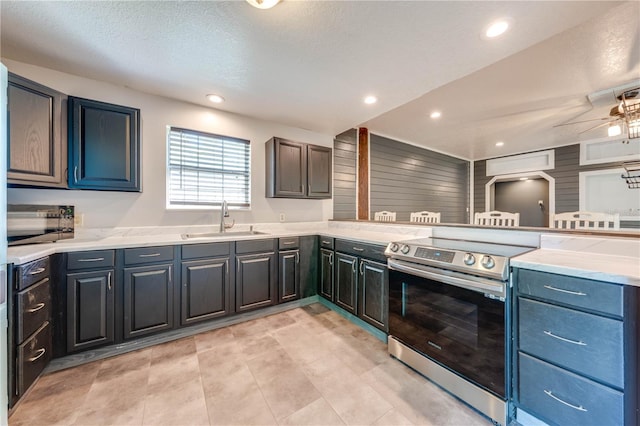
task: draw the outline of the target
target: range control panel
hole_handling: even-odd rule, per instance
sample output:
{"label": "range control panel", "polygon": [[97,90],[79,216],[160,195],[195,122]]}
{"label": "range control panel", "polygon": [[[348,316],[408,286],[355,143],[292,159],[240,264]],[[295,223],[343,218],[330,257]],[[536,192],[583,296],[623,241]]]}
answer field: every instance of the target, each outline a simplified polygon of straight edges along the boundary
{"label": "range control panel", "polygon": [[414,256],[420,258],[438,261],[448,263],[452,263],[455,256],[455,252],[439,250],[428,248],[422,247],[418,247],[415,252]]}

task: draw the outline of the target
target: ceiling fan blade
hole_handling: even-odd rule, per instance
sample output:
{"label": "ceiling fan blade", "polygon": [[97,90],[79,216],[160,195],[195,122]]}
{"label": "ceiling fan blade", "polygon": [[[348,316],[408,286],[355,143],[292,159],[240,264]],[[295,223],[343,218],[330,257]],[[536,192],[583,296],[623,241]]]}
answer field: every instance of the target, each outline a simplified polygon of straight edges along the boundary
{"label": "ceiling fan blade", "polygon": [[598,121],[611,121],[613,117],[605,117],[601,118],[591,119],[587,120],[577,121],[566,123],[555,125],[552,127],[558,127],[576,124],[580,124],[589,122]]}
{"label": "ceiling fan blade", "polygon": [[611,124],[611,122],[605,122],[607,123],[602,123],[595,126],[591,127],[588,129],[582,131],[577,134],[580,134],[591,131],[604,126],[607,125]]}

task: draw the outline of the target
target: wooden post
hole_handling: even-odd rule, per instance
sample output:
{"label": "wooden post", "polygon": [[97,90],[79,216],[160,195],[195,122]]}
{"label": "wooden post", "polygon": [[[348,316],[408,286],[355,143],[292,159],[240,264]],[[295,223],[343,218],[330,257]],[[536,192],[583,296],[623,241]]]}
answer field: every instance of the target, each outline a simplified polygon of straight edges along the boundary
{"label": "wooden post", "polygon": [[358,175],[357,202],[357,219],[362,220],[369,220],[369,133],[367,128],[359,128],[357,165]]}

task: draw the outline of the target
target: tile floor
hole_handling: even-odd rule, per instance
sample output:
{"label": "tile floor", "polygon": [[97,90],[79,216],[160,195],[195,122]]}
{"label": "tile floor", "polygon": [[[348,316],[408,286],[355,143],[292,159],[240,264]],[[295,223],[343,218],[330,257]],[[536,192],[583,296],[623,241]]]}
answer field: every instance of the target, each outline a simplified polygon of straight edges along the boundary
{"label": "tile floor", "polygon": [[490,425],[490,421],[389,356],[383,343],[319,303],[285,312],[43,376],[8,420],[11,425],[218,425]]}

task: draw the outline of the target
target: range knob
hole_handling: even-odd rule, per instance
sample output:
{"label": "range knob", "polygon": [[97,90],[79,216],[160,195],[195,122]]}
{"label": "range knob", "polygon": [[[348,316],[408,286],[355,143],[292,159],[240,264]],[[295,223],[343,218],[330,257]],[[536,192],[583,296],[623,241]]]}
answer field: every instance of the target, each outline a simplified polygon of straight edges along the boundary
{"label": "range knob", "polygon": [[475,264],[476,260],[474,255],[471,253],[465,253],[464,258],[463,256],[463,261],[466,265],[470,266],[474,264]]}
{"label": "range knob", "polygon": [[400,249],[403,254],[405,254],[409,253],[410,249],[410,246],[405,244],[401,246],[401,249]]}
{"label": "range knob", "polygon": [[391,243],[389,247],[389,249],[393,252],[397,252],[399,248],[399,245],[396,243]]}
{"label": "range knob", "polygon": [[486,255],[484,256],[483,257],[481,263],[483,267],[487,268],[485,269],[490,269],[494,267],[495,266],[495,262],[493,258],[491,256],[487,255]]}

